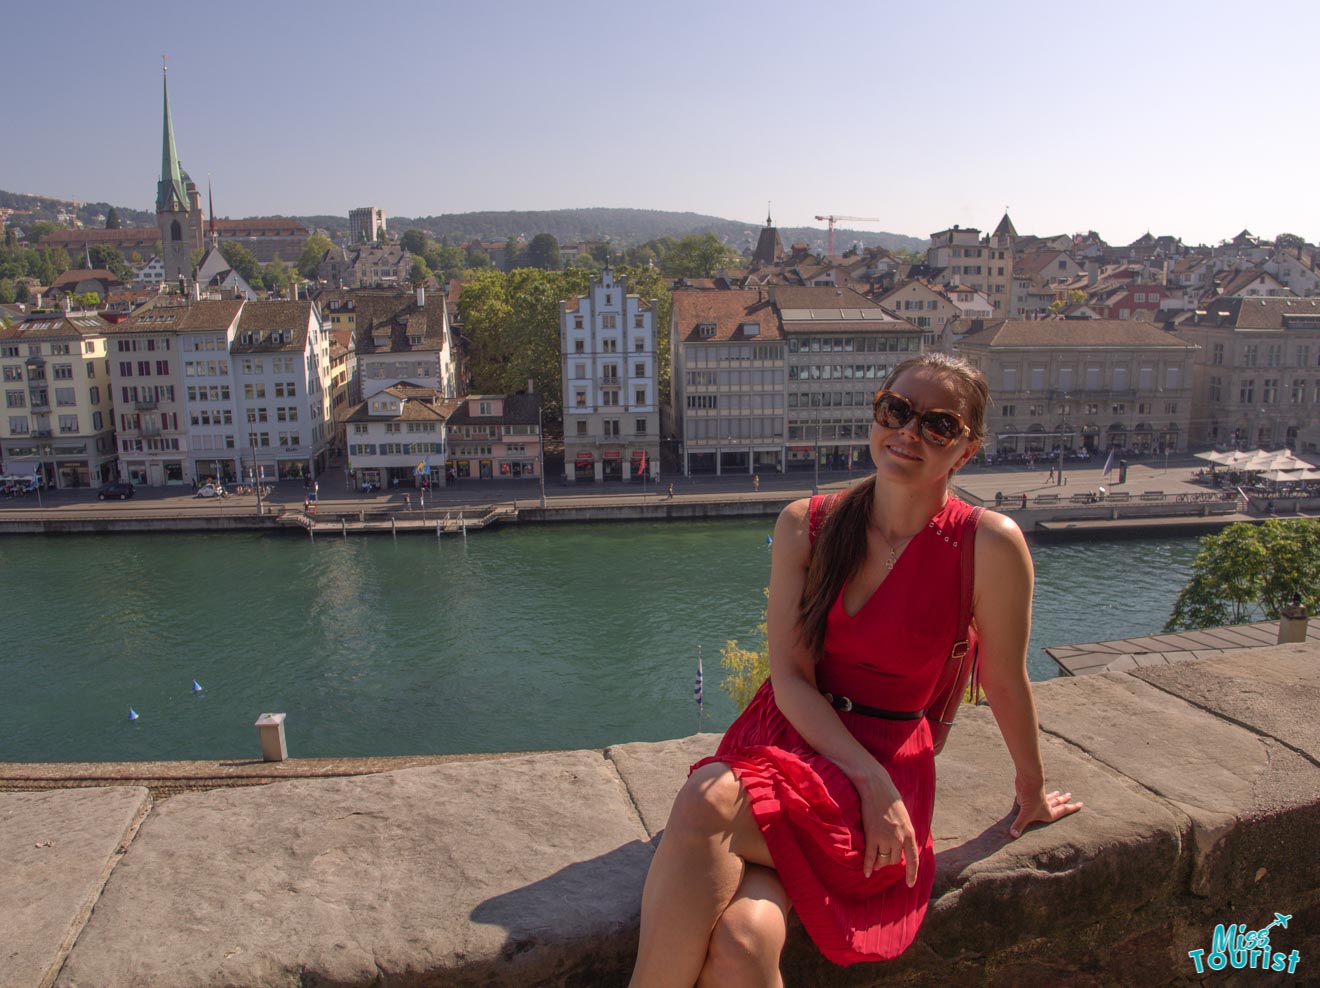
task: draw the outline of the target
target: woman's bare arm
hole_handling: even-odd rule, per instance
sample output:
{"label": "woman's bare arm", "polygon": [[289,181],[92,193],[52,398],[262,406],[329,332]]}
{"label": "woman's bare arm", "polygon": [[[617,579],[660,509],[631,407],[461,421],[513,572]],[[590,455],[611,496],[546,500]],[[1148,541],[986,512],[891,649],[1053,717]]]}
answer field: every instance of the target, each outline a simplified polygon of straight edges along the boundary
{"label": "woman's bare arm", "polygon": [[981,681],[1015,768],[1015,793],[1019,810],[1010,831],[1015,838],[1032,822],[1052,822],[1081,808],[1081,802],[1070,803],[1071,793],[1045,793],[1043,764],[1039,745],[1038,722],[1026,666],[1034,572],[1030,554],[1020,529],[1011,519],[994,512],[984,512],[976,535],[974,615],[980,643]]}

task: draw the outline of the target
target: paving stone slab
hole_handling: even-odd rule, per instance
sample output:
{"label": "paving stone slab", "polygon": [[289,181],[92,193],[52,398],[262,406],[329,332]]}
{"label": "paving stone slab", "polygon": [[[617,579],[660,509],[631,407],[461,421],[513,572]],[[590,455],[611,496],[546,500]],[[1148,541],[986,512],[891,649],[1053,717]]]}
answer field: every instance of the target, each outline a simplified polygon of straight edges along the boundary
{"label": "paving stone slab", "polygon": [[[1315,855],[1298,867],[1297,854],[1308,842],[1304,831],[1320,822],[1320,768],[1271,738],[1265,738],[1196,707],[1132,675],[1107,673],[1082,680],[1055,680],[1037,691],[1041,728],[1068,741],[1165,800],[1191,820],[1193,841],[1190,892],[1206,896],[1228,884],[1244,888],[1262,867],[1282,883],[1279,888],[1316,876]],[[1145,678],[1197,669],[1199,663],[1142,671]]]}
{"label": "paving stone slab", "polygon": [[147,790],[138,786],[0,794],[0,943],[0,988],[30,988],[51,985],[122,849],[151,805]]}
{"label": "paving stone slab", "polygon": [[610,746],[604,753],[615,765],[639,811],[645,827],[653,839],[665,826],[674,798],[688,776],[688,769],[694,762],[715,753],[722,735],[705,733],[685,738],[661,742],[639,742]]}
{"label": "paving stone slab", "polygon": [[580,751],[414,769],[349,779],[304,780],[174,797],[156,809],[117,868],[59,980],[60,986],[345,985],[554,985],[569,977],[590,980],[592,970],[625,970],[635,948],[641,886],[652,854],[647,835],[619,776],[600,751]]}
{"label": "paving stone slab", "polygon": [[1277,739],[1320,762],[1320,658],[1314,644],[1297,643],[1235,652],[1192,664],[1160,670],[1142,669],[1133,675],[1198,706]]}

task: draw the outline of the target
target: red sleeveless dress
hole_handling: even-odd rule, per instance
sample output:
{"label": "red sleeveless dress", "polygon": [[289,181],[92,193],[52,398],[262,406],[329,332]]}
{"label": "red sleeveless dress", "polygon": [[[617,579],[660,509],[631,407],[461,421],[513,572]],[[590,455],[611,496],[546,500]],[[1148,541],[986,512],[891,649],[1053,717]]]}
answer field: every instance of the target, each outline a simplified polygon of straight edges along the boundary
{"label": "red sleeveless dress", "polygon": [[[907,888],[905,859],[862,876],[864,843],[857,789],[834,763],[810,747],[778,709],[769,680],[724,735],[716,754],[693,765],[693,770],[711,762],[728,763],[744,786],[778,874],[806,930],[824,955],[836,964],[892,959],[909,947],[925,915],[936,865],[930,831],[935,783],[934,755],[927,720],[891,720],[838,711],[844,726],[886,767],[908,810],[920,852],[916,886]],[[877,708],[909,712],[927,706],[958,631],[961,545],[964,534],[974,537],[968,504],[953,496],[909,543],[881,585],[853,618],[844,611],[842,592],[829,613],[824,656],[815,669],[819,689]]]}

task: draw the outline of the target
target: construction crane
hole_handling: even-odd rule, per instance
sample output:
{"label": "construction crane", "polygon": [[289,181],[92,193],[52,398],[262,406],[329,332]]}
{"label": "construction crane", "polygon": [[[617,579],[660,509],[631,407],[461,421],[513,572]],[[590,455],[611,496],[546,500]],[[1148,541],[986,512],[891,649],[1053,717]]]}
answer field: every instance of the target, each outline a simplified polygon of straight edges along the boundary
{"label": "construction crane", "polygon": [[872,222],[879,222],[879,218],[838,215],[818,215],[814,217],[818,221],[828,221],[828,246],[827,253],[830,257],[834,255],[834,234],[835,224],[837,220]]}

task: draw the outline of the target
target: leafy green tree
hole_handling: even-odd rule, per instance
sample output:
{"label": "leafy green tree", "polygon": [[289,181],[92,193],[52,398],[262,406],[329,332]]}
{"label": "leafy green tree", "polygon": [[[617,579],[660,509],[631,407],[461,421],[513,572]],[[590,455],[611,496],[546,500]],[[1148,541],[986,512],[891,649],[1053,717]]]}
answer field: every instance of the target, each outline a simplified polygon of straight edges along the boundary
{"label": "leafy green tree", "polygon": [[261,270],[261,280],[266,290],[273,292],[284,292],[293,281],[293,270],[284,262],[278,258],[263,266]]}
{"label": "leafy green tree", "polygon": [[305,240],[295,264],[296,269],[301,276],[307,279],[315,279],[319,263],[327,250],[333,249],[334,245],[327,236],[317,233],[313,233]]}
{"label": "leafy green tree", "polygon": [[423,258],[419,256],[415,256],[410,270],[409,279],[413,285],[420,285],[432,277],[432,273]]}
{"label": "leafy green tree", "polygon": [[255,288],[262,285],[260,266],[256,258],[247,248],[237,241],[225,241],[220,244],[220,252],[230,266],[250,285]]}
{"label": "leafy green tree", "polygon": [[[189,270],[196,272],[205,254],[205,248],[197,248],[190,252],[189,259]],[[223,257],[223,249],[221,252]]]}
{"label": "leafy green tree", "polygon": [[1320,519],[1270,519],[1260,524],[1238,523],[1201,539],[1201,548],[1194,560],[1192,579],[1178,596],[1165,631],[1173,631],[1244,623],[1253,620],[1278,619],[1282,608],[1297,593],[1312,614],[1320,604]]}
{"label": "leafy green tree", "polygon": [[520,256],[521,252],[519,248],[519,243],[516,237],[510,236],[505,243],[503,268],[505,272],[510,272],[520,265],[521,261]]}
{"label": "leafy green tree", "polygon": [[0,278],[0,304],[11,304],[17,301],[17,290],[14,280],[7,278]]}
{"label": "leafy green tree", "polygon": [[428,239],[424,231],[413,228],[404,232],[399,240],[399,244],[411,254],[419,256],[425,253]]}
{"label": "leafy green tree", "polygon": [[[750,649],[741,648],[737,640],[728,640],[721,650],[721,663],[726,673],[721,685],[725,692],[730,695],[742,710],[747,707],[770,673],[767,612],[764,607],[756,630],[759,640],[757,647]],[[768,588],[762,592],[768,601]]]}
{"label": "leafy green tree", "polygon": [[1294,249],[1303,247],[1307,244],[1302,237],[1291,233],[1280,233],[1275,240],[1275,246],[1282,249]]}
{"label": "leafy green tree", "polygon": [[106,214],[105,223],[105,229],[120,229],[122,225],[117,209],[112,205]]}
{"label": "leafy green tree", "polygon": [[524,261],[527,266],[551,271],[560,270],[562,266],[562,259],[558,240],[550,233],[540,233],[533,237],[525,253]]}
{"label": "leafy green tree", "polygon": [[739,266],[743,260],[741,255],[712,233],[684,237],[661,255],[660,264],[664,274],[672,278],[708,278],[721,268]]}
{"label": "leafy green tree", "polygon": [[37,220],[27,226],[25,232],[29,245],[34,246],[38,244],[48,235],[64,228],[57,223],[41,220]]}
{"label": "leafy green tree", "polygon": [[11,226],[5,229],[4,238],[4,245],[6,249],[13,249],[18,247],[18,241],[17,230]]}
{"label": "leafy green tree", "polygon": [[89,291],[72,296],[72,301],[74,305],[85,308],[94,308],[100,305],[101,301],[100,295],[94,291]]}
{"label": "leafy green tree", "polygon": [[470,245],[465,250],[465,267],[477,270],[491,268],[493,264],[491,256],[477,245]]}
{"label": "leafy green tree", "polygon": [[91,247],[88,252],[93,268],[109,270],[122,280],[129,280],[132,274],[131,267],[120,250],[112,246],[106,245],[96,245]]}

